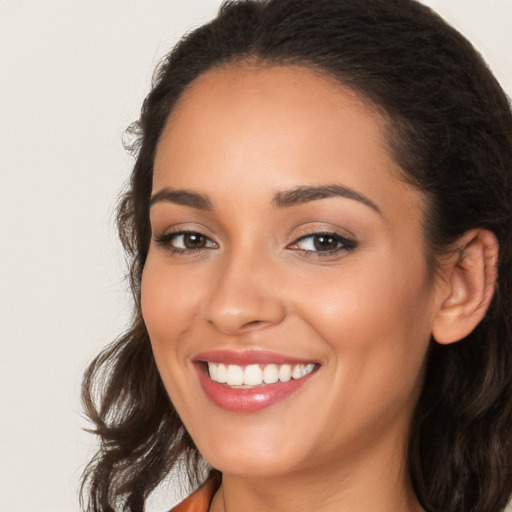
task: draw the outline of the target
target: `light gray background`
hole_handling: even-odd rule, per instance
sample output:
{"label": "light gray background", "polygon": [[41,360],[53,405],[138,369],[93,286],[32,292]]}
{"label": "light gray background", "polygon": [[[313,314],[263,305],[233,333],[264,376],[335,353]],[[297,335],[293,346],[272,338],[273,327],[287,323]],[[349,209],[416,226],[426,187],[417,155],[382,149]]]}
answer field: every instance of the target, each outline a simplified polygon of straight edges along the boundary
{"label": "light gray background", "polygon": [[[113,214],[116,197],[130,171],[131,161],[120,145],[122,132],[137,116],[155,65],[181,34],[209,19],[217,10],[219,0],[0,0],[0,310],[0,512],[78,512],[77,491],[79,476],[94,445],[94,439],[80,430],[87,424],[80,414],[79,393],[81,374],[93,355],[122,331],[130,311],[122,257],[113,228]],[[426,0],[473,41],[485,56],[510,95],[512,91],[512,0]],[[156,494],[150,512],[166,511],[177,498],[164,490]]]}

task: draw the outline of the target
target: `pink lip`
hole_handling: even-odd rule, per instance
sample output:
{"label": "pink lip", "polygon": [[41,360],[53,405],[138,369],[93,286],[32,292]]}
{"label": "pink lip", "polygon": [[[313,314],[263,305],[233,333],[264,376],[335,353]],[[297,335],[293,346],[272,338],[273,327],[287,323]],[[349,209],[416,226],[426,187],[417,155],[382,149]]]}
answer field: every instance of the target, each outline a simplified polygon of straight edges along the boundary
{"label": "pink lip", "polygon": [[210,379],[204,371],[198,370],[201,385],[205,393],[210,400],[219,407],[227,411],[245,413],[255,412],[268,407],[281,401],[287,398],[303,386],[312,374],[306,376],[296,380],[291,380],[287,382],[278,382],[274,384],[269,384],[249,389],[233,389],[224,384],[217,383]]}
{"label": "pink lip", "polygon": [[224,384],[218,383],[210,379],[205,368],[204,361],[217,362],[227,364],[236,364],[242,366],[252,364],[307,364],[313,361],[288,356],[267,351],[253,350],[240,351],[224,350],[203,351],[195,356],[195,364],[202,388],[209,400],[219,407],[229,412],[249,413],[261,410],[284,400],[293,394],[306,383],[315,372],[298,379],[293,379],[287,382],[279,382],[272,384],[268,384],[248,389],[234,389]]}

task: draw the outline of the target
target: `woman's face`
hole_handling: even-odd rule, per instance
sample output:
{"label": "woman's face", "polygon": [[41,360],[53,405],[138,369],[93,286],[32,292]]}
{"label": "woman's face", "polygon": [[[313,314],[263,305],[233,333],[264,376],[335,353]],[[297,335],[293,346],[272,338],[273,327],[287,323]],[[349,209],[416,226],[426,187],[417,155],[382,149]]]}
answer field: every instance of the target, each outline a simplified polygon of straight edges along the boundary
{"label": "woman's face", "polygon": [[398,179],[399,171],[386,146],[380,117],[351,92],[303,67],[239,67],[212,70],[199,77],[178,101],[159,142],[155,159],[151,221],[153,235],[142,279],[142,307],[159,371],[171,400],[201,453],[212,465],[227,474],[270,476],[361,463],[378,465],[387,457],[402,457],[412,412],[422,383],[422,367],[429,340],[436,301],[435,290],[426,261],[422,224],[423,196]]}

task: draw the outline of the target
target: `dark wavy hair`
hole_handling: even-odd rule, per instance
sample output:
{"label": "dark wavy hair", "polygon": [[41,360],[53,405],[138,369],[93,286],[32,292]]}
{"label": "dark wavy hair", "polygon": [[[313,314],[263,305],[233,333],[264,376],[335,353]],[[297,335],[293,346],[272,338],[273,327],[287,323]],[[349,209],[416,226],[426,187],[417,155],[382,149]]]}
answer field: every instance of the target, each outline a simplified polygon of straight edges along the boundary
{"label": "dark wavy hair", "polygon": [[100,441],[99,450],[86,469],[82,485],[82,506],[88,511],[142,511],[149,494],[173,468],[181,467],[192,486],[204,479],[205,464],[167,396],[156,367],[140,307],[140,281],[150,241],[149,205],[155,149],[163,128],[178,98],[202,72],[228,64],[297,65],[318,70],[357,92],[385,116],[389,147],[406,180],[424,193],[428,203],[425,231],[430,256],[434,262],[446,247],[472,227],[492,230],[499,242],[498,285],[487,316],[464,341],[445,346],[432,341],[427,357],[424,383],[411,426],[408,456],[408,469],[419,501],[428,512],[496,512],[504,510],[512,491],[512,117],[508,99],[478,53],[466,39],[431,10],[413,0],[242,0],[225,2],[214,20],[186,35],[164,59],[155,73],[151,91],[143,103],[140,120],[132,126],[136,159],[129,186],[118,207],[118,228],[130,262],[130,275],[135,305],[132,324],[126,333],[107,348],[88,366],[83,383],[83,403]]}

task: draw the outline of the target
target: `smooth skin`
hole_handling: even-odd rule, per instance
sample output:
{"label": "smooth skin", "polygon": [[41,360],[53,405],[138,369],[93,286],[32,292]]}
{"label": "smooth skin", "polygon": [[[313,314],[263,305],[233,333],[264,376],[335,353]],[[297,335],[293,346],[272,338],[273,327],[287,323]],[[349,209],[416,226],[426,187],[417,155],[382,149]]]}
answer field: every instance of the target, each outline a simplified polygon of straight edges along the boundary
{"label": "smooth skin", "polygon": [[[429,266],[422,223],[427,206],[422,193],[405,183],[386,143],[383,121],[377,112],[351,91],[307,68],[240,65],[212,70],[201,75],[180,98],[159,141],[154,165],[153,202],[150,213],[153,236],[142,278],[142,308],[159,371],[172,402],[204,458],[223,473],[223,482],[210,511],[281,512],[312,510],[323,512],[420,512],[405,466],[409,424],[422,384],[425,355],[433,333],[443,343],[455,342],[471,331],[485,313],[494,288],[497,245],[494,235],[482,230],[470,231],[443,260],[436,275]],[[201,389],[193,357],[204,350],[225,349],[263,349],[318,362],[319,368],[302,388],[281,402],[250,414],[225,411],[212,403]],[[290,190],[330,185],[341,187],[350,193],[278,203]],[[178,200],[168,192],[185,191]]]}

